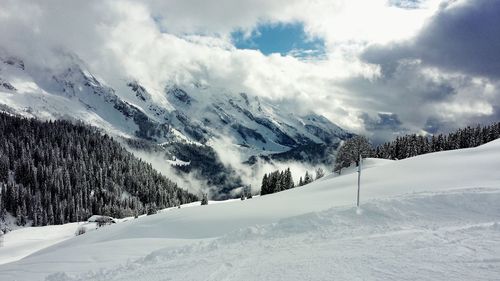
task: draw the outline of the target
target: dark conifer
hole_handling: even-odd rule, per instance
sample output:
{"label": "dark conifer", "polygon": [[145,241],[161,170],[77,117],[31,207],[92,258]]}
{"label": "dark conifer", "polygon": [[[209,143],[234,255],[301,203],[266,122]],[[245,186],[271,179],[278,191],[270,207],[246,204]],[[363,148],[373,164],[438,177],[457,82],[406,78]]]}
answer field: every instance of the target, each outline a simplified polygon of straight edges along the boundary
{"label": "dark conifer", "polygon": [[207,193],[203,193],[201,203],[201,205],[208,205],[208,195]]}
{"label": "dark conifer", "polygon": [[[262,181],[261,190],[261,195],[264,195],[273,193],[278,192],[289,189],[294,187],[294,184],[291,172],[288,167],[285,171],[281,171],[277,170],[269,174],[265,174]],[[247,197],[250,198],[252,197]]]}
{"label": "dark conifer", "polygon": [[479,126],[473,127],[469,126],[455,131],[445,135],[443,134],[429,136],[425,136],[412,134],[398,137],[393,141],[382,144],[373,150],[373,155],[378,158],[393,159],[393,160],[406,158],[428,153],[449,150],[475,147],[499,138],[500,136],[500,123],[496,123],[488,126]]}
{"label": "dark conifer", "polygon": [[196,196],[178,188],[176,184],[155,171],[150,165],[134,157],[110,137],[89,126],[81,124],[73,124],[67,121],[54,121],[44,122],[33,119],[22,118],[0,113],[0,220],[8,212],[17,217],[17,224],[24,225],[30,222],[35,225],[59,224],[83,220],[94,214],[121,217],[145,212],[145,206],[153,204],[159,208],[164,208],[198,200]]}

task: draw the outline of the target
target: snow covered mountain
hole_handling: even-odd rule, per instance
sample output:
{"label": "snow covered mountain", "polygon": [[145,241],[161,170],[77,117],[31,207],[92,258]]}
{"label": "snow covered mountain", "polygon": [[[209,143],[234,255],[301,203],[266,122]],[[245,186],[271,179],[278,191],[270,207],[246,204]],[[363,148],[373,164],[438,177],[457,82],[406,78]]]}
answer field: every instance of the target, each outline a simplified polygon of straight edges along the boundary
{"label": "snow covered mountain", "polygon": [[[57,54],[56,63],[40,64],[0,52],[0,110],[45,119],[67,119],[80,120],[101,128],[112,135],[132,139],[146,140],[150,145],[162,145],[164,154],[174,163],[187,163],[192,166],[181,170],[190,172],[194,170],[211,186],[217,187],[222,194],[243,184],[230,166],[219,159],[220,151],[214,151],[214,143],[219,143],[218,149],[223,150],[227,146],[238,153],[241,162],[254,163],[259,156],[269,160],[271,155],[277,155],[276,160],[308,162],[316,161],[328,163],[332,161],[334,150],[341,141],[353,135],[321,116],[312,113],[304,114],[289,113],[285,107],[262,98],[244,93],[236,93],[201,82],[195,81],[182,85],[166,81],[161,89],[148,89],[137,80],[119,77],[110,83],[99,79],[99,75],[91,72],[84,62],[74,55],[61,52]],[[214,174],[221,174],[216,180],[209,177]],[[322,157],[310,158],[311,152]]]}
{"label": "snow covered mountain", "polygon": [[[488,280],[497,280],[500,269],[499,261],[500,245],[500,177],[497,170],[500,165],[500,140],[475,148],[432,153],[397,161],[367,159],[362,178],[361,209],[355,208],[357,174],[348,174],[341,176],[329,175],[308,185],[243,201],[237,200],[222,204],[176,208],[154,215],[110,226],[75,237],[36,252],[16,262],[0,265],[0,280],[204,280]],[[6,236],[4,243],[23,243],[16,239],[14,230]],[[0,256],[9,257],[9,253],[0,251]]]}
{"label": "snow covered mountain", "polygon": [[48,68],[29,63],[18,58],[6,56],[0,57],[0,104],[13,108],[16,112],[45,118],[75,118],[91,123],[117,135],[147,139],[160,143],[180,139],[205,144],[211,139],[222,136],[229,137],[248,155],[255,155],[282,152],[307,144],[334,144],[351,135],[325,118],[315,114],[298,115],[268,101],[243,93],[232,93],[227,90],[196,82],[185,85],[178,85],[167,82],[160,96],[154,96],[138,81],[120,80],[121,85],[109,85],[99,79],[75,56],[65,54],[57,66]]}
{"label": "snow covered mountain", "polygon": [[153,136],[166,136],[168,132],[167,126],[148,116],[138,108],[126,102],[117,95],[113,89],[101,83],[87,70],[82,66],[82,62],[73,57],[67,57],[66,64],[53,68],[46,68],[27,64],[21,59],[11,57],[1,58],[0,79],[2,83],[0,90],[0,102],[6,109],[11,108],[15,113],[42,118],[51,118],[55,119],[62,118],[80,120],[102,128],[114,135],[148,137]]}

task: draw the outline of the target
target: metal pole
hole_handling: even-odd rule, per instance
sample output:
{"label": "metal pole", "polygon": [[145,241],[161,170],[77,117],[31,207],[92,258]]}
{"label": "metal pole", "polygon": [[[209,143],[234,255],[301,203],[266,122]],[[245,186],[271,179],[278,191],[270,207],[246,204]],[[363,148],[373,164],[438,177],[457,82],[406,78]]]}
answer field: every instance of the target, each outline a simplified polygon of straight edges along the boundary
{"label": "metal pole", "polygon": [[358,174],[358,182],[357,199],[357,207],[359,207],[360,203],[360,184],[361,168],[361,164],[362,160],[361,153],[359,157]]}

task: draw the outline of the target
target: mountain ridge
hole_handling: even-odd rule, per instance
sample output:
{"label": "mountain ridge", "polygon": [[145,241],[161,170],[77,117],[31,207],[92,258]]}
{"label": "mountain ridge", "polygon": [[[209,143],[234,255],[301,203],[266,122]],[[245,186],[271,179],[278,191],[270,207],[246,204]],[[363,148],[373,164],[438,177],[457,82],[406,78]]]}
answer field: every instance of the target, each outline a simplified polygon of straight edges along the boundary
{"label": "mountain ridge", "polygon": [[[56,66],[40,66],[30,61],[2,54],[0,58],[0,103],[10,108],[14,112],[43,119],[73,119],[80,120],[100,128],[112,135],[130,139],[135,138],[147,140],[153,144],[194,143],[213,148],[212,142],[222,138],[229,139],[243,159],[251,159],[257,157],[282,153],[312,146],[336,148],[341,141],[353,135],[322,116],[313,113],[305,114],[297,114],[267,100],[244,92],[233,92],[196,81],[182,85],[166,81],[162,91],[152,92],[138,80],[130,79],[118,79],[121,85],[110,85],[100,79],[75,55],[59,54],[61,62]],[[286,160],[308,161],[293,153]],[[174,150],[166,154],[172,159],[177,157]],[[190,158],[181,160],[189,162]]]}

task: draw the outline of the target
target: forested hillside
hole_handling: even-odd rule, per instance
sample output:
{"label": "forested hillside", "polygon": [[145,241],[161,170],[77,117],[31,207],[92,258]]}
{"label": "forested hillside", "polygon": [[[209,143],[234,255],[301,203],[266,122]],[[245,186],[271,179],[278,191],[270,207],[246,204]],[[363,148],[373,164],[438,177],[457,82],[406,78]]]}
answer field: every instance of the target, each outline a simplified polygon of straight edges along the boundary
{"label": "forested hillside", "polygon": [[394,159],[402,159],[428,153],[442,151],[476,147],[496,139],[500,138],[500,123],[496,123],[488,126],[479,126],[473,127],[469,126],[465,128],[459,129],[451,133],[435,135],[431,137],[427,136],[422,136],[414,134],[401,137],[397,137],[394,141],[386,143],[377,147],[373,152],[373,156],[377,158]]}
{"label": "forested hillside", "polygon": [[161,175],[148,164],[136,158],[110,137],[91,127],[81,124],[73,124],[67,121],[56,121],[44,122],[33,119],[18,118],[0,112],[0,222],[5,219],[7,212],[15,216],[20,226],[32,221],[32,225],[60,224],[84,220],[93,214],[99,214],[117,217],[129,216],[139,213],[144,213],[146,208],[163,208],[197,200],[196,196],[181,189],[175,183]]}

